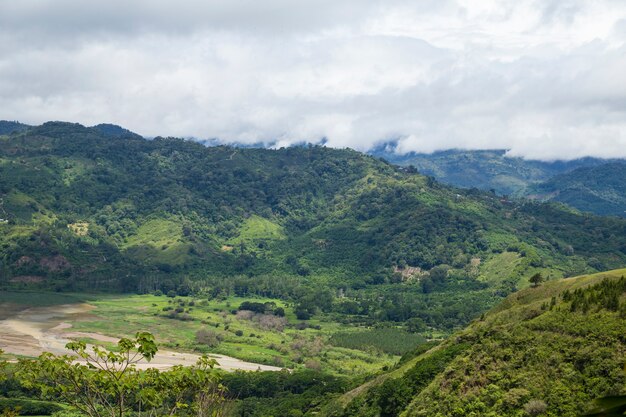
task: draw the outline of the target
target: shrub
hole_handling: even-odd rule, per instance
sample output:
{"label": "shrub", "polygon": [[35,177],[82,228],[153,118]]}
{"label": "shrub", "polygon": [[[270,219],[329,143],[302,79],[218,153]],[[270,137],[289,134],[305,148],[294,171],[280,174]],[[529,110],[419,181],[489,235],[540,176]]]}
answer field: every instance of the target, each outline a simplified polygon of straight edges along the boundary
{"label": "shrub", "polygon": [[26,399],[4,398],[0,398],[0,410],[8,410],[15,409],[19,410],[19,415],[27,416],[32,415],[49,415],[55,412],[61,411],[62,407],[54,403],[35,400]]}
{"label": "shrub", "polygon": [[319,361],[311,359],[307,359],[305,363],[305,367],[308,369],[316,370],[317,371],[321,371],[321,364]]}
{"label": "shrub", "polygon": [[537,416],[543,413],[547,410],[547,405],[544,401],[535,399],[530,401],[524,405],[524,410],[528,415],[533,416]]}
{"label": "shrub", "polygon": [[214,331],[206,329],[202,329],[197,331],[195,337],[197,343],[206,345],[210,347],[217,347],[222,340],[222,336],[218,333]]}

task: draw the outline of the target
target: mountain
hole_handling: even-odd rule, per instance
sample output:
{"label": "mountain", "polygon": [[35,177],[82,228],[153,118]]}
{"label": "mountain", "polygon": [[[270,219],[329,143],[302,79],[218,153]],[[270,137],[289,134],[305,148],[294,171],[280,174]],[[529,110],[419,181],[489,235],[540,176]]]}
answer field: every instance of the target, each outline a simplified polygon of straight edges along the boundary
{"label": "mountain", "polygon": [[141,136],[129,130],[117,125],[113,124],[99,124],[92,127],[96,131],[106,136],[109,136],[115,138],[132,137],[137,138],[141,138]]}
{"label": "mountain", "polygon": [[150,140],[112,128],[86,127],[78,124],[51,122],[0,138],[0,285],[4,288],[46,288],[61,291],[104,290],[145,292],[159,290],[166,292],[196,285],[222,295],[258,294],[298,302],[302,318],[320,311],[348,314],[363,324],[391,322],[418,328],[450,331],[466,324],[511,291],[528,285],[528,277],[539,271],[551,279],[620,267],[626,264],[626,220],[583,215],[559,205],[513,201],[476,190],[457,189],[355,151],[306,146],[273,150],[204,145],[180,139],[160,137]]}
{"label": "mountain", "polygon": [[0,120],[0,135],[7,135],[16,132],[21,132],[26,130],[30,128],[31,126],[15,121]]}
{"label": "mountain", "polygon": [[501,195],[521,195],[528,186],[548,180],[556,175],[571,171],[577,168],[597,166],[607,161],[594,158],[585,158],[568,161],[554,161],[550,162],[533,160],[507,156],[507,150],[451,150],[436,152],[430,154],[410,153],[402,155],[396,154],[393,147],[382,146],[370,152],[374,156],[383,158],[392,163],[405,167],[414,166],[420,173],[431,176],[444,183],[465,188],[477,188],[483,190],[492,190]]}
{"label": "mountain", "polygon": [[528,197],[543,200],[556,201],[564,203],[582,211],[603,215],[626,216],[626,161],[615,161],[591,167],[582,167],[569,172],[558,175],[544,182],[529,187],[525,192]]}
{"label": "mountain", "polygon": [[403,360],[393,371],[382,374],[345,395],[325,412],[330,416],[494,416],[578,416],[590,409],[592,400],[599,397],[622,394],[626,380],[624,370],[626,334],[626,269],[555,281],[514,293],[495,308],[465,329],[428,351]]}

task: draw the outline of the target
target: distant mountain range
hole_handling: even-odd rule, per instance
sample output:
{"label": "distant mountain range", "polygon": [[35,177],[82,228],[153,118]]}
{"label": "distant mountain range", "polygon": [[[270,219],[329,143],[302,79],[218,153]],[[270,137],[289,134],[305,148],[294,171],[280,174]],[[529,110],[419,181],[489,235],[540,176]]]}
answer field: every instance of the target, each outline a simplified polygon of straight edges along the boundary
{"label": "distant mountain range", "polygon": [[561,202],[582,211],[603,215],[626,216],[626,160],[609,160],[590,157],[567,161],[539,161],[507,156],[507,150],[448,150],[429,154],[411,153],[402,155],[396,154],[388,145],[370,151],[371,155],[384,159],[394,164],[406,167],[414,167],[417,172],[430,176],[444,183],[464,188],[475,188],[487,191],[491,190],[498,194],[548,201]]}
{"label": "distant mountain range", "polygon": [[[417,153],[397,154],[394,143],[388,143],[371,150],[369,154],[392,163],[434,178],[443,183],[463,188],[492,191],[499,195],[547,201],[561,202],[581,211],[604,215],[626,216],[626,160],[611,160],[588,157],[567,161],[540,161],[508,156],[507,151],[502,149],[486,150],[450,150],[435,152],[431,154]],[[130,137],[141,138],[141,136],[122,127],[112,124],[99,124],[91,128],[106,136],[112,138]],[[0,135],[22,132],[33,127],[16,121],[0,121]],[[220,146],[224,144],[217,139],[192,139],[206,146]],[[232,144],[237,148],[262,148],[264,144],[248,145]]]}
{"label": "distant mountain range", "polygon": [[596,166],[582,167],[556,176],[544,182],[529,186],[525,191],[526,195],[532,198],[562,202],[583,211],[604,215],[626,216],[626,161],[612,161]]}
{"label": "distant mountain range", "polygon": [[394,164],[402,166],[414,166],[420,173],[431,176],[445,183],[465,188],[477,188],[483,190],[493,190],[500,195],[523,195],[527,187],[550,179],[557,175],[566,173],[582,167],[593,167],[606,163],[606,160],[595,158],[585,158],[568,161],[548,161],[528,160],[518,157],[507,156],[507,150],[449,150],[437,152],[431,154],[417,153],[411,153],[400,155],[383,147],[370,151],[371,155],[382,158]]}

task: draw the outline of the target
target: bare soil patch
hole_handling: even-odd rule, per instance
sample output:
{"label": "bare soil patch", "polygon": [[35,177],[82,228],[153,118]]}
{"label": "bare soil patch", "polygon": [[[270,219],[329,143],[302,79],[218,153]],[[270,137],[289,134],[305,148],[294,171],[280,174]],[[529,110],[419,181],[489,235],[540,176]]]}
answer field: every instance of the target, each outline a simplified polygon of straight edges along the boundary
{"label": "bare soil patch", "polygon": [[[50,352],[56,354],[70,354],[65,346],[71,339],[87,338],[107,343],[115,343],[120,339],[91,332],[72,332],[70,321],[80,320],[88,316],[95,307],[85,303],[21,309],[17,306],[4,306],[5,317],[0,322],[0,349],[10,354],[35,357],[44,352]],[[137,367],[141,369],[152,368],[167,369],[177,365],[193,365],[199,359],[199,355],[189,353],[160,350],[151,362],[140,362]],[[281,368],[247,362],[223,355],[210,355],[217,360],[220,368],[227,370],[266,370],[275,371]]]}

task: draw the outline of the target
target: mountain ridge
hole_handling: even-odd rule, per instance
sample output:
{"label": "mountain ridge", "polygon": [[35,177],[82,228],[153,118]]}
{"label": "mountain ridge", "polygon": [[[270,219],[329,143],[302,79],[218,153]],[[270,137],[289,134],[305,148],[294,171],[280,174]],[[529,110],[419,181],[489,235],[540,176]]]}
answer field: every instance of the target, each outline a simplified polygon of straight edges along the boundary
{"label": "mountain ridge", "polygon": [[[114,140],[105,132],[71,123],[52,122],[0,138],[0,216],[4,233],[0,235],[1,285],[11,287],[31,287],[76,290],[168,291],[188,281],[209,282],[227,294],[247,292],[300,300],[313,311],[329,307],[310,295],[318,288],[348,297],[351,303],[340,303],[331,307],[359,313],[363,322],[387,321],[402,323],[418,316],[425,326],[449,330],[464,324],[512,290],[528,285],[528,277],[539,271],[551,279],[626,265],[626,221],[579,214],[559,206],[512,200],[479,191],[453,188],[355,151],[309,146],[273,150],[219,146],[209,148],[195,142],[172,138],[145,139],[131,135]],[[279,279],[283,285],[269,285]]]}

